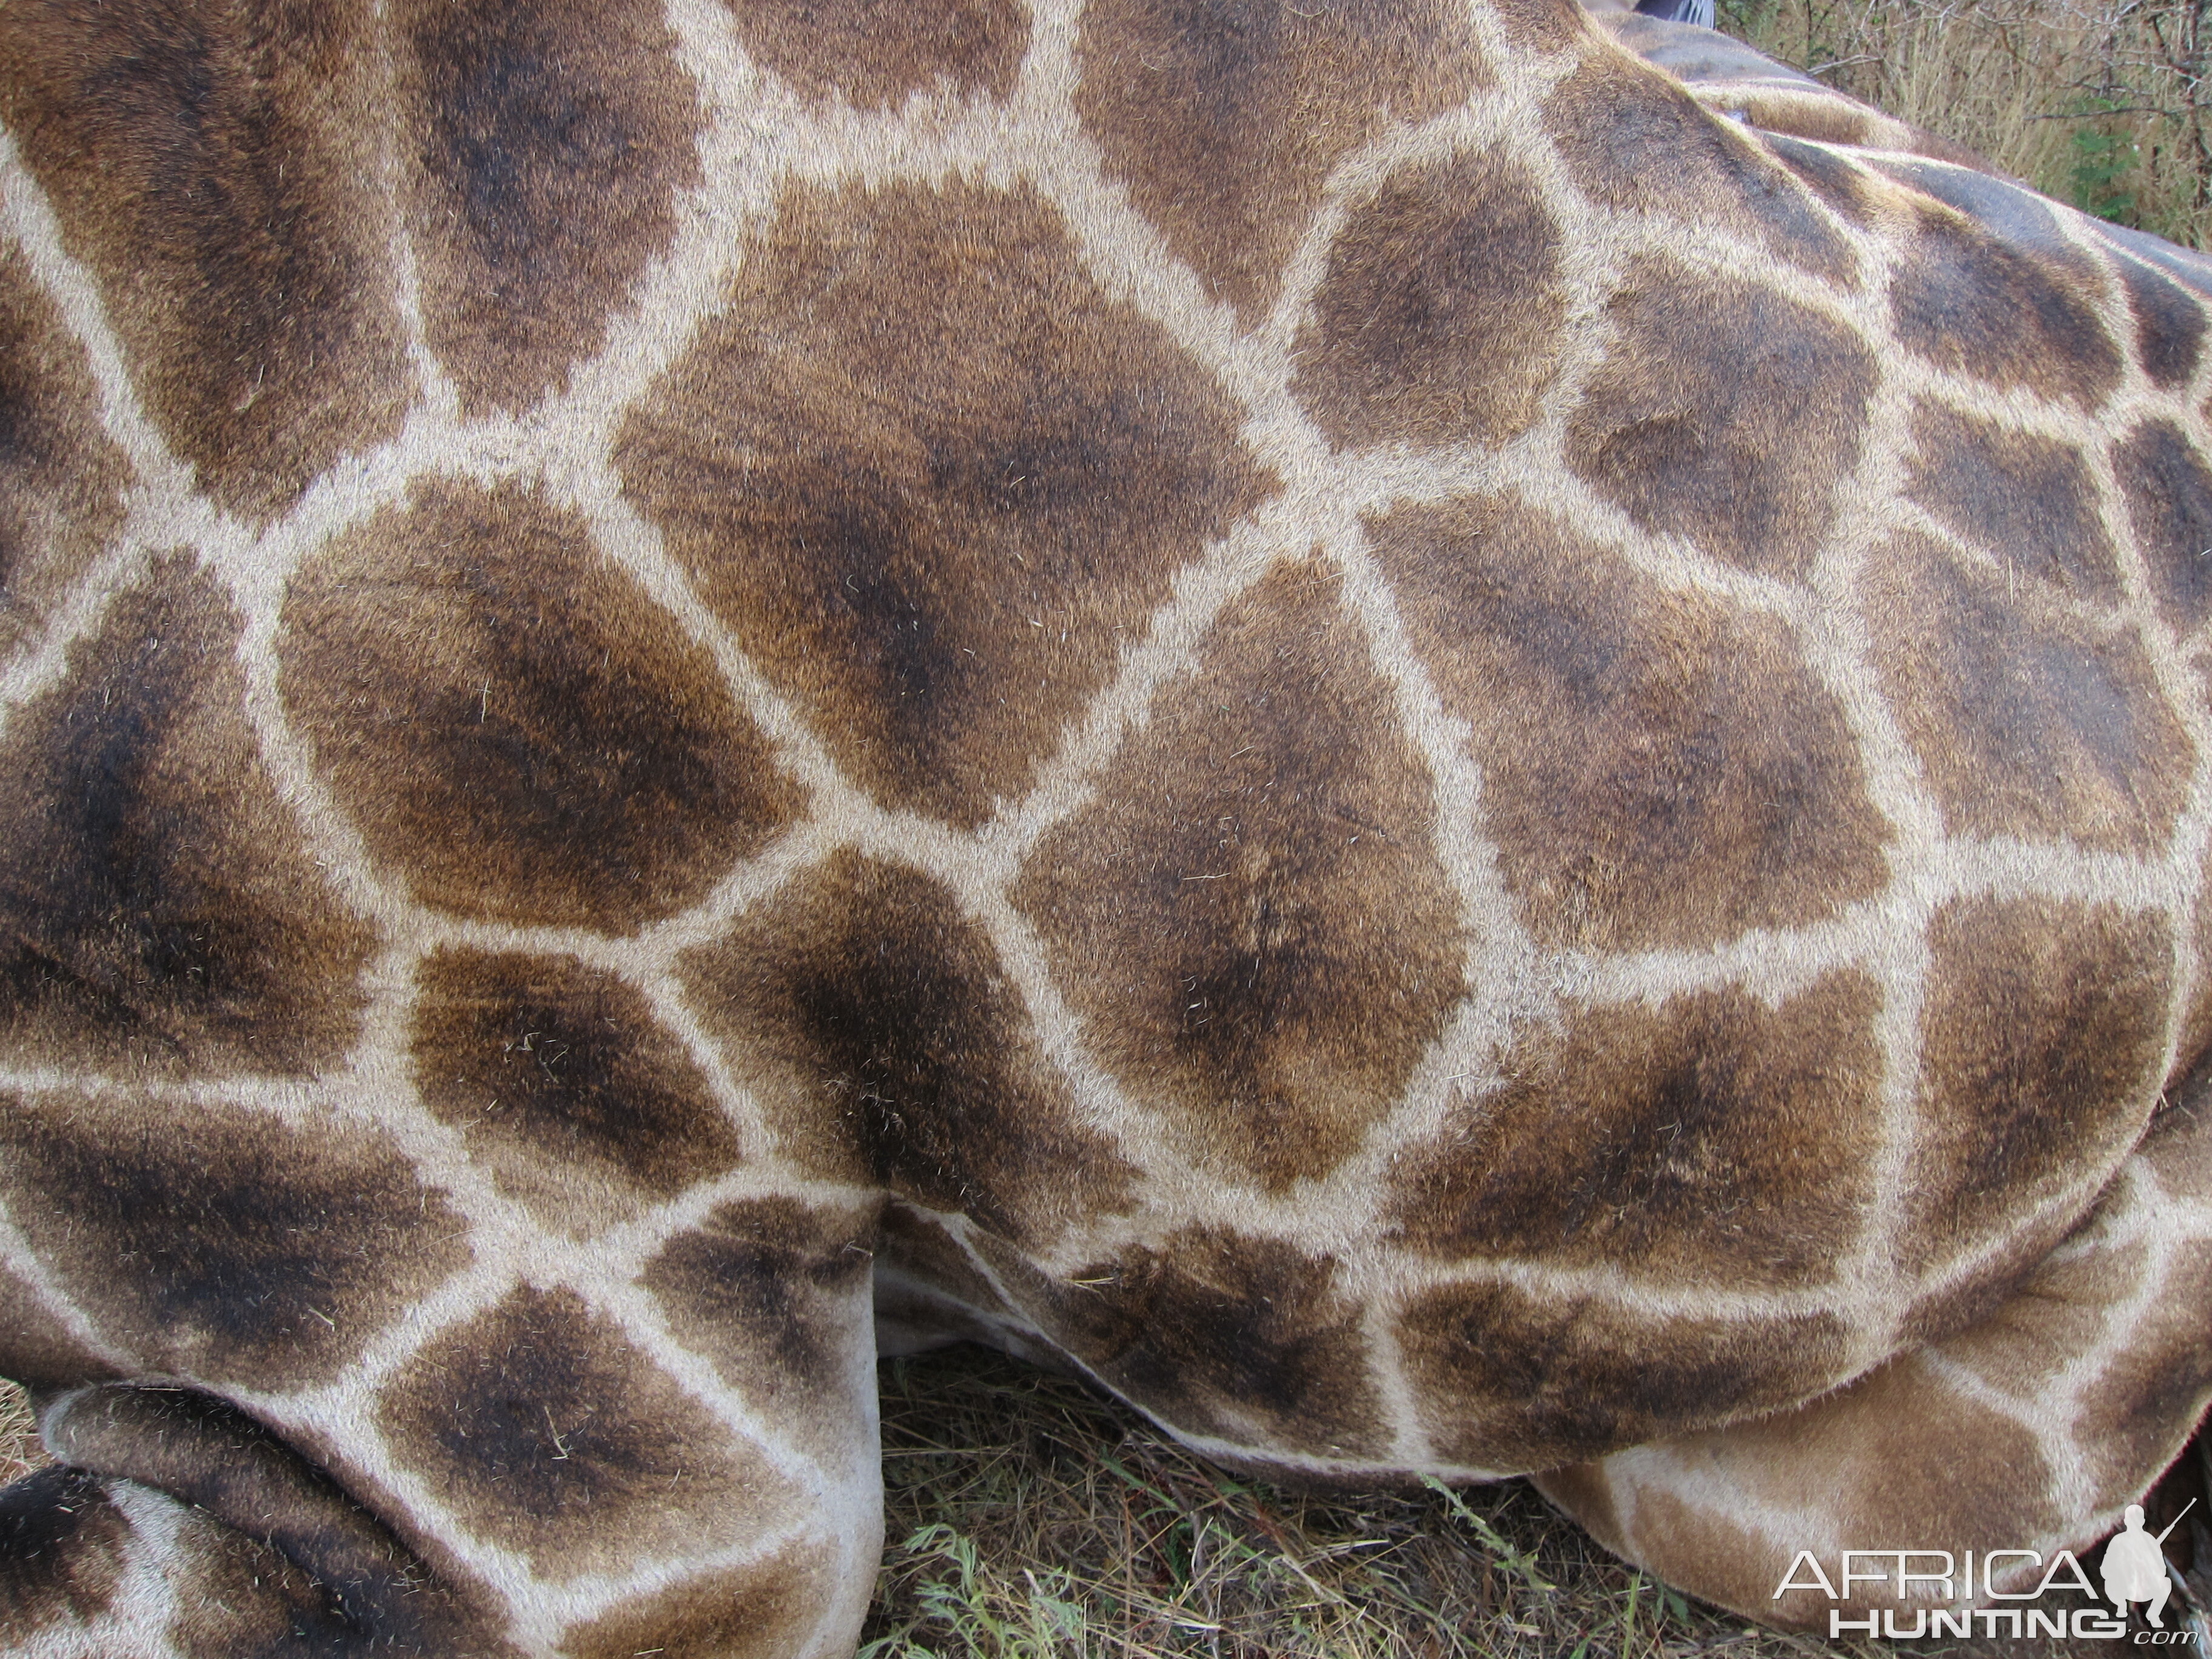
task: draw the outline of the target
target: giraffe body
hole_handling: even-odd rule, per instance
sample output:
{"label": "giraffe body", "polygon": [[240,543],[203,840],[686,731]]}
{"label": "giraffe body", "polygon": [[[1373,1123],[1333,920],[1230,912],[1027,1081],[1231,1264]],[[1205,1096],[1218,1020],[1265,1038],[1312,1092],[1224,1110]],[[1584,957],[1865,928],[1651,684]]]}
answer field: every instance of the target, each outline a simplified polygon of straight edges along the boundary
{"label": "giraffe body", "polygon": [[880,1547],[872,1358],[962,1335],[1076,1366],[1223,1459],[1334,1482],[1527,1473],[1607,1542],[1700,1595],[1784,1622],[1827,1610],[1770,1594],[1796,1549],[2080,1545],[2112,1522],[2184,1443],[2212,1391],[2212,1166],[2203,864],[2212,823],[2205,265],[2049,205],[1860,107],[1648,19],[1612,23],[1661,73],[1565,4],[1037,5],[75,6],[53,0],[0,16],[0,1371],[33,1384],[58,1466],[0,1497],[0,1653],[842,1654]]}

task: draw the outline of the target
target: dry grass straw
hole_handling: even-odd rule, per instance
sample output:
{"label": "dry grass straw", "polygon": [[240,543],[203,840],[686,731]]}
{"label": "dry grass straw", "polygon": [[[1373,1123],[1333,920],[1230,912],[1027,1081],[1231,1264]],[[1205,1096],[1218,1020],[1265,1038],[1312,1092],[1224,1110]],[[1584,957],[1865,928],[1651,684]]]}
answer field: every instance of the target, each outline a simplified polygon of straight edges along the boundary
{"label": "dry grass straw", "polygon": [[1889,112],[1964,144],[2046,193],[2112,220],[2203,247],[2212,232],[2212,88],[2205,83],[2212,26],[2198,0],[1719,0],[1721,26],[1755,46]]}

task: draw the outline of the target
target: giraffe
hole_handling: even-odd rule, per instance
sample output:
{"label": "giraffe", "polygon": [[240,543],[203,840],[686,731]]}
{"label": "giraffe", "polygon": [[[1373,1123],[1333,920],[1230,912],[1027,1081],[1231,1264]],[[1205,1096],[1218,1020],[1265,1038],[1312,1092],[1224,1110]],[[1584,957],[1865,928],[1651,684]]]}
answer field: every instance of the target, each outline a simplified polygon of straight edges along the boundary
{"label": "giraffe", "polygon": [[1338,1484],[1527,1473],[1606,1544],[1698,1595],[1783,1625],[1825,1610],[1775,1589],[1799,1547],[2059,1548],[2097,1537],[2181,1449],[2212,1396],[2212,974],[2207,265],[2044,202],[1896,125],[1650,20],[1595,21],[1566,0],[1089,0],[82,3],[18,0],[0,16],[0,1371],[31,1385],[54,1465],[0,1493],[0,1653],[840,1656],[852,1650],[881,1544],[872,1361],[961,1336],[1075,1368],[1223,1462]]}

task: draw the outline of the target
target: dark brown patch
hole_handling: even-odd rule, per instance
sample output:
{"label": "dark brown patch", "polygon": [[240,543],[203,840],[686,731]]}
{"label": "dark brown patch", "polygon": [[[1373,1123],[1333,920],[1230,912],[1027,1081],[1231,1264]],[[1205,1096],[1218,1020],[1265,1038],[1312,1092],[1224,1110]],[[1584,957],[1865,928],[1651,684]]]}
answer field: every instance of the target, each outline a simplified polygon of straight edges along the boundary
{"label": "dark brown patch", "polygon": [[895,1202],[884,1206],[876,1248],[879,1300],[884,1275],[903,1275],[979,1312],[1018,1323],[1020,1316],[1005,1303],[963,1247],[935,1217],[904,1204]]}
{"label": "dark brown patch", "polygon": [[1829,539],[1837,486],[1855,467],[1877,374],[1863,343],[1844,328],[1760,289],[1707,280],[1653,259],[1637,261],[1606,308],[1616,335],[1568,423],[1565,455],[1573,468],[1647,532],[1683,535],[1706,552],[1765,574],[1802,578]]}
{"label": "dark brown patch", "polygon": [[0,662],[44,627],[52,610],[123,523],[122,489],[131,475],[127,459],[100,428],[98,395],[83,349],[70,337],[53,305],[33,284],[26,259],[12,244],[0,243]]}
{"label": "dark brown patch", "polygon": [[673,197],[699,175],[691,133],[702,119],[692,83],[673,60],[676,40],[649,0],[477,0],[464,5],[410,0],[395,16],[397,99],[410,166],[405,184],[409,225],[422,273],[428,342],[459,382],[465,410],[526,405],[604,342],[607,318],[674,231]]}
{"label": "dark brown patch", "polygon": [[75,1395],[49,1414],[46,1425],[56,1455],[70,1465],[151,1486],[189,1507],[179,1576],[193,1586],[171,1635],[192,1659],[291,1659],[308,1654],[485,1651],[496,1643],[483,1613],[437,1582],[386,1528],[295,1450],[253,1420],[213,1396],[170,1386],[118,1385]]}
{"label": "dark brown patch", "polygon": [[1849,246],[1822,216],[1793,173],[1770,161],[1751,137],[1703,107],[1670,77],[1614,53],[1593,58],[1555,88],[1544,105],[1543,120],[1578,189],[1593,202],[1617,210],[1669,217],[1736,230],[1763,243],[1779,257],[1835,284],[1856,285],[1856,260]]}
{"label": "dark brown patch", "polygon": [[31,0],[9,7],[9,51],[0,60],[0,111],[32,172],[54,200],[69,250],[92,267],[145,405],[171,444],[228,507],[257,514],[280,510],[337,457],[393,435],[411,392],[385,254],[389,221],[376,195],[381,84],[372,5],[307,0],[151,0],[121,7]]}
{"label": "dark brown patch", "polygon": [[796,190],[735,281],[727,309],[628,417],[616,448],[627,487],[757,665],[808,716],[842,765],[889,802],[974,827],[1021,790],[1169,592],[1173,574],[1270,489],[1237,441],[1237,414],[1200,369],[1129,307],[1106,300],[1082,270],[1055,212],[1030,193],[900,185],[879,192]]}
{"label": "dark brown patch", "polygon": [[1742,1316],[1728,1320],[1657,1316],[1554,1292],[1536,1298],[1503,1283],[1444,1286],[1417,1297],[1399,1320],[1399,1345],[1437,1455],[1454,1463],[1504,1473],[1542,1468],[1600,1455],[1628,1445],[1794,1404],[1831,1386],[1843,1376],[1846,1332],[1833,1316]]}
{"label": "dark brown patch", "polygon": [[430,1481],[474,1535],[526,1555],[542,1578],[625,1570],[641,1559],[700,1550],[795,1520],[801,1498],[749,1443],[736,1439],[647,1357],[632,1348],[622,1328],[569,1291],[521,1289],[475,1318],[431,1340],[385,1395],[376,1417],[400,1464]]}
{"label": "dark brown patch", "polygon": [[1887,291],[1894,328],[1901,343],[1946,370],[2094,409],[2118,383],[2120,353],[2098,319],[2091,275],[2016,246],[1952,210],[1929,204],[1915,215],[1913,234],[1899,252]]}
{"label": "dark brown patch", "polygon": [[1368,529],[1413,640],[1450,706],[1473,726],[1472,756],[1484,771],[1483,813],[1528,924],[1547,943],[1590,949],[1708,946],[1755,927],[1802,926],[1883,890],[1889,828],[1865,796],[1858,752],[1835,702],[1803,668],[1795,642],[1779,624],[1663,587],[1615,558],[1577,542],[1551,518],[1494,500],[1398,509]]}
{"label": "dark brown patch", "polygon": [[2185,434],[2167,422],[2146,422],[2112,453],[2115,474],[2127,504],[2130,523],[2161,611],[2169,623],[2185,631],[2199,628],[2212,612],[2212,470]]}
{"label": "dark brown patch", "polygon": [[1297,343],[1294,392],[1334,446],[1353,447],[1394,441],[1421,445],[1501,441],[1527,428],[1538,417],[1538,397],[1556,370],[1565,303],[1558,268],[1559,233],[1524,173],[1486,155],[1466,155],[1399,173],[1351,216],[1332,246],[1328,270]]}
{"label": "dark brown patch", "polygon": [[1832,149],[1784,135],[1768,132],[1760,135],[1760,141],[1770,153],[1814,191],[1820,198],[1850,223],[1863,228],[1871,222],[1874,210],[1873,194],[1864,176],[1849,161]]}
{"label": "dark brown patch", "polygon": [[658,1297],[679,1341],[712,1358],[720,1374],[755,1408],[811,1437],[829,1437],[842,1446],[858,1431],[863,1412],[856,1403],[848,1419],[836,1407],[855,1399],[854,1373],[866,1356],[873,1217],[858,1211],[834,1212],[781,1197],[730,1202],[715,1208],[699,1226],[672,1239],[640,1273],[640,1281]]}
{"label": "dark brown patch", "polygon": [[746,1566],[687,1580],[621,1603],[566,1637],[557,1650],[573,1659],[627,1659],[648,1653],[657,1659],[776,1659],[796,1651],[842,1591],[830,1578],[833,1560],[828,1543],[801,1540]]}
{"label": "dark brown patch", "polygon": [[2116,554],[2101,520],[2097,485],[2079,450],[2070,445],[2004,428],[1930,401],[1914,408],[1911,495],[1956,533],[1986,550],[2020,574],[2045,583],[2056,592],[2108,605],[2117,601],[2120,590]]}
{"label": "dark brown patch", "polygon": [[1115,1390],[1182,1431],[1207,1435],[1256,1449],[1285,1449],[1326,1457],[1376,1457],[1387,1452],[1390,1437],[1369,1370],[1360,1305],[1339,1285],[1335,1260],[1281,1243],[1210,1226],[1170,1233],[1157,1247],[1139,1244],[1059,1279],[1004,1249],[992,1249],[992,1264],[1040,1331]]}
{"label": "dark brown patch", "polygon": [[[2009,1289],[1995,1297],[1984,1316],[1946,1335],[1942,1357],[1966,1367],[1991,1389],[2022,1400],[2036,1397],[2079,1357],[2108,1346],[2123,1304],[2142,1290],[2152,1260],[2148,1243],[2119,1243],[2094,1237],[2098,1219],[2094,1217],[2075,1230],[2063,1255],[2051,1253]],[[2101,1432],[2112,1419],[2085,1411],[2076,1420]],[[2200,1324],[2203,1303],[2200,1301],[2184,1317]],[[2070,1249],[2085,1242],[2089,1234],[2087,1249]]]}
{"label": "dark brown patch", "polygon": [[2097,1494],[2094,1506],[2102,1510],[2139,1499],[2152,1481],[2179,1453],[2203,1418],[2212,1394],[2212,1346],[2205,1341],[2204,1310],[2212,1305],[2212,1251],[2200,1240],[2170,1266],[2159,1283],[2154,1300],[2079,1398],[2077,1440],[2085,1442]]}
{"label": "dark brown patch", "polygon": [[656,1022],[646,998],[617,978],[566,957],[495,954],[449,947],[427,957],[419,971],[412,1048],[418,1091],[434,1115],[462,1128],[473,1157],[488,1164],[500,1189],[556,1224],[579,1233],[624,1218],[641,1203],[662,1201],[737,1164],[741,1156],[738,1138],[680,1043]]}
{"label": "dark brown patch", "polygon": [[2023,1224],[2033,1207],[2115,1165],[2138,1139],[2156,1097],[2172,961],[2169,932],[2160,916],[2075,902],[1957,901],[1939,910],[1929,926],[1933,959],[1923,1010],[1918,1139],[1905,1184],[1907,1211],[1900,1249],[1906,1261],[1930,1265],[1980,1241],[2002,1237]]}
{"label": "dark brown patch", "polygon": [[1289,0],[1103,0],[1085,9],[1077,47],[1077,111],[1103,150],[1109,175],[1126,182],[1136,207],[1217,296],[1231,302],[1248,325],[1257,321],[1276,294],[1282,269],[1305,233],[1330,171],[1349,154],[1390,128],[1422,121],[1458,106],[1489,79],[1465,9],[1444,0],[1347,0],[1328,6],[1304,6]]}
{"label": "dark brown patch", "polygon": [[1979,571],[1919,537],[1903,536],[1889,547],[1866,583],[1864,601],[1884,685],[1954,834],[2023,836],[2130,851],[2161,848],[2184,802],[2193,749],[2161,694],[2141,642],[2131,631],[2101,631],[2060,610],[2019,604],[1997,573]]}
{"label": "dark brown patch", "polygon": [[1611,1006],[1583,1012],[1563,1030],[1530,1037],[1506,1060],[1507,1083],[1462,1110],[1442,1141],[1408,1160],[1391,1210],[1397,1231],[1419,1249],[1444,1255],[1521,1255],[1571,1266],[1632,1265],[1638,1276],[1702,1285],[1790,1287],[1821,1283],[1858,1240],[1872,1193],[1870,1167],[1880,1150],[1881,1056],[1871,1028],[1881,1001],[1879,986],[1855,974],[1827,978],[1774,1010],[1735,989],[1679,997],[1657,1008]]}
{"label": "dark brown patch", "polygon": [[324,1382],[359,1352],[381,1325],[468,1261],[461,1224],[383,1137],[320,1115],[301,1127],[272,1114],[197,1101],[189,1109],[125,1096],[54,1092],[0,1101],[0,1175],[10,1214],[66,1291],[109,1340],[125,1342],[150,1371],[270,1389]]}
{"label": "dark brown patch", "polygon": [[71,647],[66,677],[20,713],[0,750],[0,1042],[32,1062],[208,1074],[253,1070],[295,1073],[341,1065],[364,1002],[355,978],[375,940],[369,928],[339,907],[261,763],[256,737],[242,715],[246,683],[234,656],[240,625],[213,584],[181,558],[161,561],[147,583],[112,599],[98,635]]}
{"label": "dark brown patch", "polygon": [[2178,285],[2139,263],[2124,258],[2113,262],[2125,286],[2137,331],[2136,359],[2148,376],[2160,387],[2172,388],[2185,384],[2195,371],[2207,323],[2203,306]]}
{"label": "dark brown patch", "polygon": [[900,0],[731,0],[738,36],[747,52],[811,98],[838,94],[857,108],[884,108],[942,81],[961,94],[979,91],[1000,99],[1009,95],[1030,38],[1030,19],[1015,0],[957,0],[919,7]]}
{"label": "dark brown patch", "polygon": [[40,1300],[29,1284],[0,1265],[0,1376],[36,1389],[68,1387],[118,1376],[116,1367],[80,1343]]}
{"label": "dark brown patch", "polygon": [[283,691],[339,799],[352,811],[374,855],[430,905],[481,919],[626,931],[696,902],[727,866],[752,854],[793,813],[799,793],[776,769],[766,741],[730,696],[710,656],[592,544],[583,520],[510,483],[489,490],[431,478],[404,509],[387,509],[339,538],[295,577],[283,607]]}
{"label": "dark brown patch", "polygon": [[842,852],[738,923],[724,940],[684,957],[686,994],[738,1076],[775,1120],[785,1154],[828,1177],[875,1182],[929,1209],[969,1214],[982,1225],[1018,1240],[1048,1240],[1070,1218],[1126,1207],[1133,1170],[1075,1109],[1066,1084],[1031,1031],[1019,992],[1007,981],[988,938],[928,877]]}
{"label": "dark brown patch", "polygon": [[121,1581],[131,1525],[108,1499],[106,1481],[82,1471],[52,1465],[0,1488],[0,1642],[26,1650],[37,1633],[58,1625],[90,1624],[106,1610]]}
{"label": "dark brown patch", "polygon": [[1587,38],[1586,13],[1574,0],[1495,0],[1491,7],[1511,45],[1543,52],[1557,52]]}
{"label": "dark brown patch", "polygon": [[1458,902],[1430,844],[1436,807],[1425,765],[1402,731],[1390,687],[1370,664],[1364,635],[1340,605],[1335,578],[1309,564],[1283,564],[1224,611],[1204,641],[1194,672],[1159,696],[1149,720],[1096,782],[1091,805],[1042,840],[1013,896],[1035,923],[1092,1049],[1144,1102],[1168,1113],[1190,1157],[1276,1190],[1327,1174],[1389,1109],[1463,990]]}

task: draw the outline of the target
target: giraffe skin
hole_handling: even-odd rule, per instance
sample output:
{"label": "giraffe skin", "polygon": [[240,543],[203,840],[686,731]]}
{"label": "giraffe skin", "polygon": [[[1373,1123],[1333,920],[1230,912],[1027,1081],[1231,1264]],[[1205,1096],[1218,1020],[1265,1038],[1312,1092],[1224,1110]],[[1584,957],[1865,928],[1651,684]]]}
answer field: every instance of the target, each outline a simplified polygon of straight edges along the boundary
{"label": "giraffe skin", "polygon": [[1528,1473],[1604,1542],[1695,1594],[1784,1625],[1825,1610],[1770,1593],[1797,1548],[2053,1547],[2094,1539],[2182,1449],[2212,1395],[2212,947],[2206,264],[2052,206],[1881,118],[1662,23],[1595,22],[1562,0],[851,4],[15,0],[0,36],[0,1371],[31,1385],[55,1465],[0,1493],[0,1653],[15,1656],[848,1654],[881,1547],[873,1358],[963,1335],[1076,1368],[1224,1462],[1339,1484]]}

